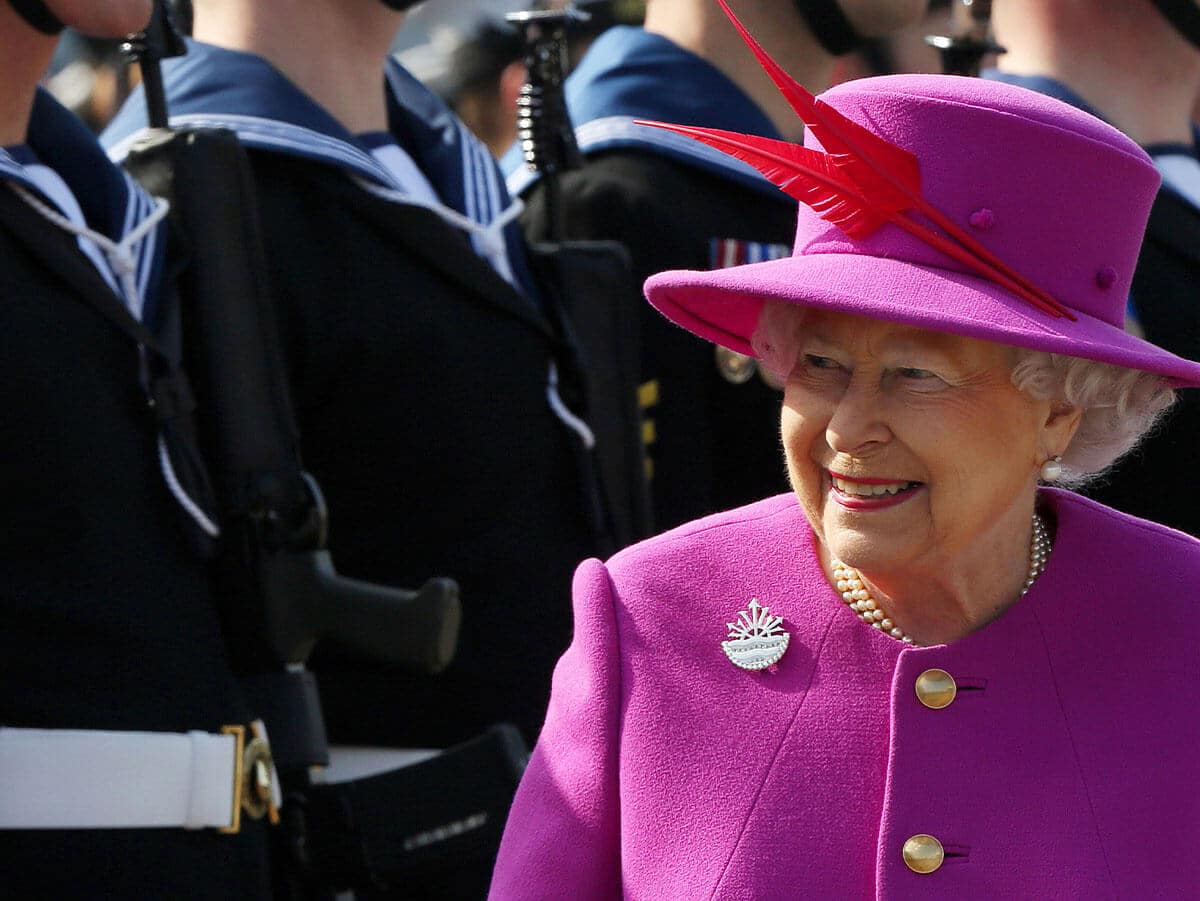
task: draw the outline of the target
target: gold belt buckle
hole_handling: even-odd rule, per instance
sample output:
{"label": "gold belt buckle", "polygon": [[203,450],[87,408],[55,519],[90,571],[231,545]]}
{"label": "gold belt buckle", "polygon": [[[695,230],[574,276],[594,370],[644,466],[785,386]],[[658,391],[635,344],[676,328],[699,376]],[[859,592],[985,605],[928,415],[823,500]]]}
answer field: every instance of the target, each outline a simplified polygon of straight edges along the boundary
{"label": "gold belt buckle", "polygon": [[241,725],[222,726],[222,733],[234,735],[235,741],[234,776],[232,790],[232,821],[229,826],[219,828],[219,832],[227,834],[237,834],[240,830],[242,811],[252,819],[257,820],[267,816],[272,825],[279,823],[279,813],[273,798],[272,787],[273,761],[269,745],[262,735],[258,723],[251,723],[250,728],[251,738],[246,742],[246,727]]}

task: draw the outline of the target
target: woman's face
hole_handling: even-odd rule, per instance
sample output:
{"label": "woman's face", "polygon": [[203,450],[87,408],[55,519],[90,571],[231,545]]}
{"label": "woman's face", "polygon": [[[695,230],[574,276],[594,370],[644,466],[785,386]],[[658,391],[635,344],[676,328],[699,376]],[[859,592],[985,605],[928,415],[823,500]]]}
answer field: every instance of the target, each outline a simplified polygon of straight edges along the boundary
{"label": "woman's face", "polygon": [[809,311],[802,322],[797,361],[785,385],[782,432],[791,483],[814,530],[835,557],[869,574],[929,571],[928,567],[986,564],[988,555],[1011,549],[1015,538],[1028,535],[1032,494],[1041,464],[1068,444],[1076,417],[1019,391],[1010,380],[1016,351],[1003,345],[836,313]]}

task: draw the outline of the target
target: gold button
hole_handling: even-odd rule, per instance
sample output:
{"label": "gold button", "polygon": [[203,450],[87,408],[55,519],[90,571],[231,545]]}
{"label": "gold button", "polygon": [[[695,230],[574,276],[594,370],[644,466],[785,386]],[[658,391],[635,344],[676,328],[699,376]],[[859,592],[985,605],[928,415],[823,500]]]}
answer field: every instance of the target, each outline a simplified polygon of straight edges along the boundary
{"label": "gold button", "polygon": [[932,709],[941,709],[947,707],[954,701],[957,689],[956,684],[952,676],[944,670],[934,668],[924,671],[916,680],[915,689],[918,700],[926,707]]}
{"label": "gold button", "polygon": [[922,874],[928,874],[934,872],[942,865],[944,858],[944,850],[939,840],[932,836],[925,834],[918,834],[909,838],[903,845],[902,854],[906,866],[915,873]]}

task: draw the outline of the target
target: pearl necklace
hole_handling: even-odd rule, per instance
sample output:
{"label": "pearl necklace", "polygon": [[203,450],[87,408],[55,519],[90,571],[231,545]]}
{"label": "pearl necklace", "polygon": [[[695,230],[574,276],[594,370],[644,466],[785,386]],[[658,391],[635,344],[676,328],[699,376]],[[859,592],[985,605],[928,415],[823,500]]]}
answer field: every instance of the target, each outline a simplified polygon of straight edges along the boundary
{"label": "pearl necklace", "polygon": [[[913,639],[902,631],[871,596],[857,570],[835,559],[831,563],[836,587],[849,608],[864,622],[898,640],[911,646],[917,646]],[[1042,519],[1034,512],[1028,575],[1018,597],[1024,597],[1044,568],[1051,548],[1051,543]]]}

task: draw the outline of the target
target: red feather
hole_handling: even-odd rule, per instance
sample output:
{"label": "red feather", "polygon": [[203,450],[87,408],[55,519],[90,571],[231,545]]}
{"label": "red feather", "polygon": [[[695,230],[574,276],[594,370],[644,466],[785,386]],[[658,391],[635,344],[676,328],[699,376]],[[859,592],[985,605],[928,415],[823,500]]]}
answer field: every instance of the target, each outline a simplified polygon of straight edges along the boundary
{"label": "red feather", "polygon": [[[911,207],[920,196],[921,187],[918,161],[912,153],[885,140],[843,116],[830,106],[818,100],[774,61],[737,18],[724,0],[717,0],[720,5],[751,51],[805,125],[832,156],[835,164],[844,170],[865,195],[874,198],[881,207],[899,210]],[[855,149],[855,145],[869,149],[874,161]]]}
{"label": "red feather", "polygon": [[[957,244],[958,251],[949,255],[996,281],[1034,305],[1055,316],[1076,317],[1047,293],[1010,267],[931,204],[922,196],[918,162],[912,153],[891,143],[843,115],[827,104],[818,100],[775,62],[740,22],[724,0],[716,0],[756,58],[804,123],[829,154],[833,162],[877,209],[891,211],[914,208],[947,233]],[[937,235],[938,240],[928,241],[946,253],[946,239]],[[899,220],[887,215],[888,220],[905,227]],[[914,229],[907,228],[910,232],[928,240]],[[921,232],[936,235],[922,227]]]}
{"label": "red feather", "polygon": [[650,121],[637,120],[634,124],[652,126],[681,134],[713,147],[752,166],[783,191],[814,209],[821,217],[855,238],[866,237],[887,221],[887,217],[837,167],[829,155],[788,142],[721,130]]}
{"label": "red feather", "polygon": [[1032,295],[1012,278],[1012,273],[981,259],[965,248],[904,215],[901,210],[880,208],[872,198],[867,197],[836,163],[832,156],[788,142],[720,130],[635,119],[636,124],[666,129],[709,145],[752,166],[783,191],[809,206],[822,217],[853,238],[866,237],[886,221],[892,223],[999,284],[1051,315],[1061,315],[1055,308]]}

